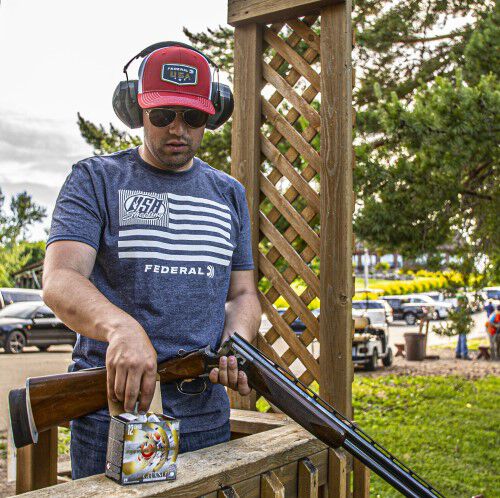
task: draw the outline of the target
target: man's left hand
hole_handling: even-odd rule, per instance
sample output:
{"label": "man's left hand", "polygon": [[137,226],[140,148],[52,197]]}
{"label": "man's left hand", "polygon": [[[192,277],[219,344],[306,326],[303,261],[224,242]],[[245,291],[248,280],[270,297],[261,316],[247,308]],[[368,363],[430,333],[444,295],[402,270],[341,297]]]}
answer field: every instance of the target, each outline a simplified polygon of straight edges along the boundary
{"label": "man's left hand", "polygon": [[225,357],[227,356],[222,356],[219,361],[219,368],[213,368],[208,377],[213,384],[219,383],[239,392],[240,395],[245,396],[250,394],[251,390],[248,384],[248,380],[246,375],[243,371],[239,371],[236,358],[233,356]]}

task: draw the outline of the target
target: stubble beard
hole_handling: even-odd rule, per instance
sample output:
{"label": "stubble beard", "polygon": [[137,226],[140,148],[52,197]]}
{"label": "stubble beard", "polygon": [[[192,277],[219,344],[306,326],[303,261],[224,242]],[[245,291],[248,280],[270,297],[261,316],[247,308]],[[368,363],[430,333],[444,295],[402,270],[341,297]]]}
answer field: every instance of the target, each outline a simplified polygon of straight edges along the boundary
{"label": "stubble beard", "polygon": [[154,157],[165,169],[178,170],[185,166],[195,155],[196,151],[193,148],[192,143],[186,140],[188,147],[186,151],[182,152],[167,153],[163,148],[163,144],[154,144],[149,141],[147,145],[151,153]]}

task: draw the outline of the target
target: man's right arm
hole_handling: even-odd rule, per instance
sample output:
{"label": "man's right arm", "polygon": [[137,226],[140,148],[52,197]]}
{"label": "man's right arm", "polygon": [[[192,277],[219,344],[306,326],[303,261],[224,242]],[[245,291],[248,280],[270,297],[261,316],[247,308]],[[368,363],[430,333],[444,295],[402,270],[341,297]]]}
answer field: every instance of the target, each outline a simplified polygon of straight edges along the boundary
{"label": "man's right arm", "polygon": [[45,302],[68,327],[82,335],[101,341],[109,343],[106,355],[108,394],[109,399],[123,401],[126,411],[132,411],[140,394],[139,411],[146,411],[149,407],[154,394],[156,378],[157,360],[156,352],[143,328],[135,319],[113,304],[90,282],[89,277],[94,266],[96,257],[96,250],[85,243],[67,240],[52,242],[48,247],[44,261],[43,284],[43,297]]}

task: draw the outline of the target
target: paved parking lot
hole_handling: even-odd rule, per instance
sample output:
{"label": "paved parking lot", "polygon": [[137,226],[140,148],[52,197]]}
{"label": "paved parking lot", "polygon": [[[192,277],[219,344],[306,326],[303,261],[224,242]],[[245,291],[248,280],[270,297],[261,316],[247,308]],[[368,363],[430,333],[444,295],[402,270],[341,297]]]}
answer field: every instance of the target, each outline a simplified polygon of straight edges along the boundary
{"label": "paved parking lot", "polygon": [[65,372],[71,360],[71,346],[52,346],[49,351],[43,353],[38,351],[35,347],[26,348],[25,352],[17,355],[7,354],[2,350],[0,350],[0,431],[6,430],[9,422],[8,409],[8,393],[11,389],[24,386],[27,377],[40,376],[55,373]]}

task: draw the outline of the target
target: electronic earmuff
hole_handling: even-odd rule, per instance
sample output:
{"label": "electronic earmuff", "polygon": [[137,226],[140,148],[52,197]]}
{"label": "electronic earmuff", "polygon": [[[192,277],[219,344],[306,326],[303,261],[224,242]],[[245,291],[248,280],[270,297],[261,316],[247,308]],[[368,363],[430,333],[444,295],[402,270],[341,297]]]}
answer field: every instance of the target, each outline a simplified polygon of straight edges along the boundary
{"label": "electronic earmuff", "polygon": [[215,130],[227,121],[230,117],[233,111],[234,103],[233,95],[229,86],[219,82],[219,68],[210,58],[192,46],[179,42],[168,41],[166,42],[160,42],[149,46],[133,57],[124,67],[123,71],[126,76],[126,81],[120,81],[114,92],[112,102],[113,108],[118,118],[127,126],[133,129],[143,127],[143,116],[142,109],[139,105],[137,96],[139,84],[138,80],[129,80],[127,70],[131,63],[138,58],[144,58],[157,49],[164,48],[171,46],[178,46],[192,50],[198,53],[204,57],[210,65],[214,67],[217,73],[217,81],[212,81],[211,95],[210,99],[214,106],[216,113],[210,116],[205,127],[211,130]]}

